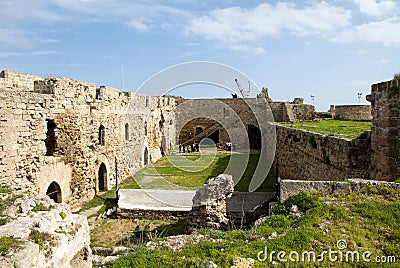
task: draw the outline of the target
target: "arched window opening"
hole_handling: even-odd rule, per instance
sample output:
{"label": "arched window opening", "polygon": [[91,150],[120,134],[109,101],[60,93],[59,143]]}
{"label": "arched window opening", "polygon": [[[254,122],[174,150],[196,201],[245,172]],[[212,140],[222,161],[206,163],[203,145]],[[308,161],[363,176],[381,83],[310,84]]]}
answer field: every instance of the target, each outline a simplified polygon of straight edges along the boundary
{"label": "arched window opening", "polygon": [[98,183],[99,191],[103,191],[107,190],[106,184],[107,182],[107,169],[104,163],[101,163],[101,164],[99,168],[98,177]]}
{"label": "arched window opening", "polygon": [[62,201],[62,194],[61,189],[58,183],[54,181],[49,185],[49,186],[46,192],[47,197],[48,196],[57,203],[61,203]]}
{"label": "arched window opening", "polygon": [[55,131],[56,125],[53,119],[49,119],[48,121],[47,119],[47,129],[45,142],[46,148],[46,156],[53,156],[55,151],[56,145]]}
{"label": "arched window opening", "polygon": [[144,161],[144,166],[148,165],[149,159],[147,146],[144,151],[144,159],[143,163]]}
{"label": "arched window opening", "polygon": [[203,128],[201,127],[196,127],[195,131],[195,135],[197,135],[201,133],[202,131],[203,133]]}
{"label": "arched window opening", "polygon": [[129,125],[127,122],[125,125],[125,132],[124,130],[125,136],[125,140],[128,141],[129,139]]}
{"label": "arched window opening", "polygon": [[99,144],[104,146],[105,144],[105,127],[102,125],[100,125],[99,130],[98,141],[99,139]]}

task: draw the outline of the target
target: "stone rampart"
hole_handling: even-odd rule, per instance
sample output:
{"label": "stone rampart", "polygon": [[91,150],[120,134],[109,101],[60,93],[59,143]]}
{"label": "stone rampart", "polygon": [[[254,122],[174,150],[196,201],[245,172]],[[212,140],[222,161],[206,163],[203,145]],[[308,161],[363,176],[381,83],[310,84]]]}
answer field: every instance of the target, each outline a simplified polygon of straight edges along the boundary
{"label": "stone rampart", "polygon": [[[97,88],[95,84],[66,78],[47,78],[42,80],[31,80],[31,91],[21,88],[0,88],[0,183],[29,189],[44,194],[57,193],[57,202],[67,202],[74,208],[92,198],[97,192],[110,189],[116,183],[115,166],[117,162],[119,179],[122,180],[141,167],[160,158],[163,153],[173,147],[175,141],[174,122],[164,122],[175,106],[175,97],[148,97],[133,93],[123,93],[113,88],[104,86]],[[9,75],[6,70],[2,76]]]}
{"label": "stone rampart", "polygon": [[20,73],[8,70],[3,70],[0,74],[0,88],[5,89],[15,89],[17,88],[21,90],[29,91],[33,91],[34,85],[34,81],[39,80],[43,80],[44,78],[39,76],[28,74]]}
{"label": "stone rampart", "polygon": [[276,129],[277,140],[275,162],[278,161],[279,167],[279,175],[281,179],[304,180],[337,180],[343,178],[369,178],[371,160],[370,143],[370,136],[368,131],[365,139],[349,140],[296,129],[278,125],[277,124]]}
{"label": "stone rampart", "polygon": [[334,111],[334,118],[340,120],[347,120],[364,121],[368,121],[372,120],[371,107],[370,105],[337,105],[333,107]]}
{"label": "stone rampart", "polygon": [[387,182],[383,181],[368,180],[358,179],[346,179],[343,181],[314,181],[292,180],[280,180],[280,201],[283,202],[290,197],[298,194],[301,192],[318,192],[324,194],[348,194],[354,192],[384,194],[393,190],[400,190],[400,183]]}
{"label": "stone rampart", "polygon": [[372,114],[372,137],[371,141],[372,157],[372,170],[371,179],[393,181],[400,178],[400,143],[399,139],[400,135],[399,131],[400,127],[400,80],[392,80],[390,81],[384,82],[372,85],[371,90],[371,94],[367,96],[367,100],[371,102]]}
{"label": "stone rampart", "polygon": [[175,111],[176,121],[176,130],[180,135],[180,142],[184,142],[192,136],[196,134],[196,129],[204,131],[212,127],[219,124],[218,131],[218,135],[215,139],[215,142],[223,146],[226,142],[230,142],[234,144],[235,148],[240,149],[260,147],[261,139],[259,125],[261,121],[261,125],[273,121],[272,114],[268,112],[266,102],[258,101],[255,99],[242,99],[233,98],[229,99],[193,99],[187,100],[179,105]]}

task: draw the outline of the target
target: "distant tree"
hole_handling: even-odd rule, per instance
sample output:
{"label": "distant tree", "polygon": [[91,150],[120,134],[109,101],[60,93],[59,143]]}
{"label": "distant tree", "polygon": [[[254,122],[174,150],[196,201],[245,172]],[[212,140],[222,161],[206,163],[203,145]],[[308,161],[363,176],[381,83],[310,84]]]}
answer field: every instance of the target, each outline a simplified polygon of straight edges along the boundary
{"label": "distant tree", "polygon": [[394,76],[393,80],[397,80],[400,79],[400,71],[398,74],[397,72]]}

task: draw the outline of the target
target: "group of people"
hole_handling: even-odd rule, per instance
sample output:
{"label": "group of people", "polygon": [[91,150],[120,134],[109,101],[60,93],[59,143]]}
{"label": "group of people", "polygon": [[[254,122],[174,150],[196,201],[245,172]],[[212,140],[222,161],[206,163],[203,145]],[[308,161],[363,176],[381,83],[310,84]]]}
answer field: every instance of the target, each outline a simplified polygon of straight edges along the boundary
{"label": "group of people", "polygon": [[184,153],[189,152],[187,153],[195,152],[199,152],[199,144],[197,143],[193,143],[193,144],[184,146],[186,145],[179,144],[179,153]]}

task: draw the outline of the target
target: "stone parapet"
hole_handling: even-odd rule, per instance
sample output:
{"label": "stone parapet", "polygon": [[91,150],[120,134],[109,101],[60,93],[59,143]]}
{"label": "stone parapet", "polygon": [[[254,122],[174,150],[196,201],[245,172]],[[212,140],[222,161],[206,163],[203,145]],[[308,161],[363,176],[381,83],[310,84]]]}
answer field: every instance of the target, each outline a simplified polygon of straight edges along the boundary
{"label": "stone parapet", "polygon": [[369,178],[371,160],[370,143],[370,133],[367,131],[364,139],[358,139],[352,140],[339,138],[283,126],[277,125],[276,130],[277,139],[275,165],[278,160],[279,168],[279,176],[283,179],[318,180],[336,180],[339,178]]}

